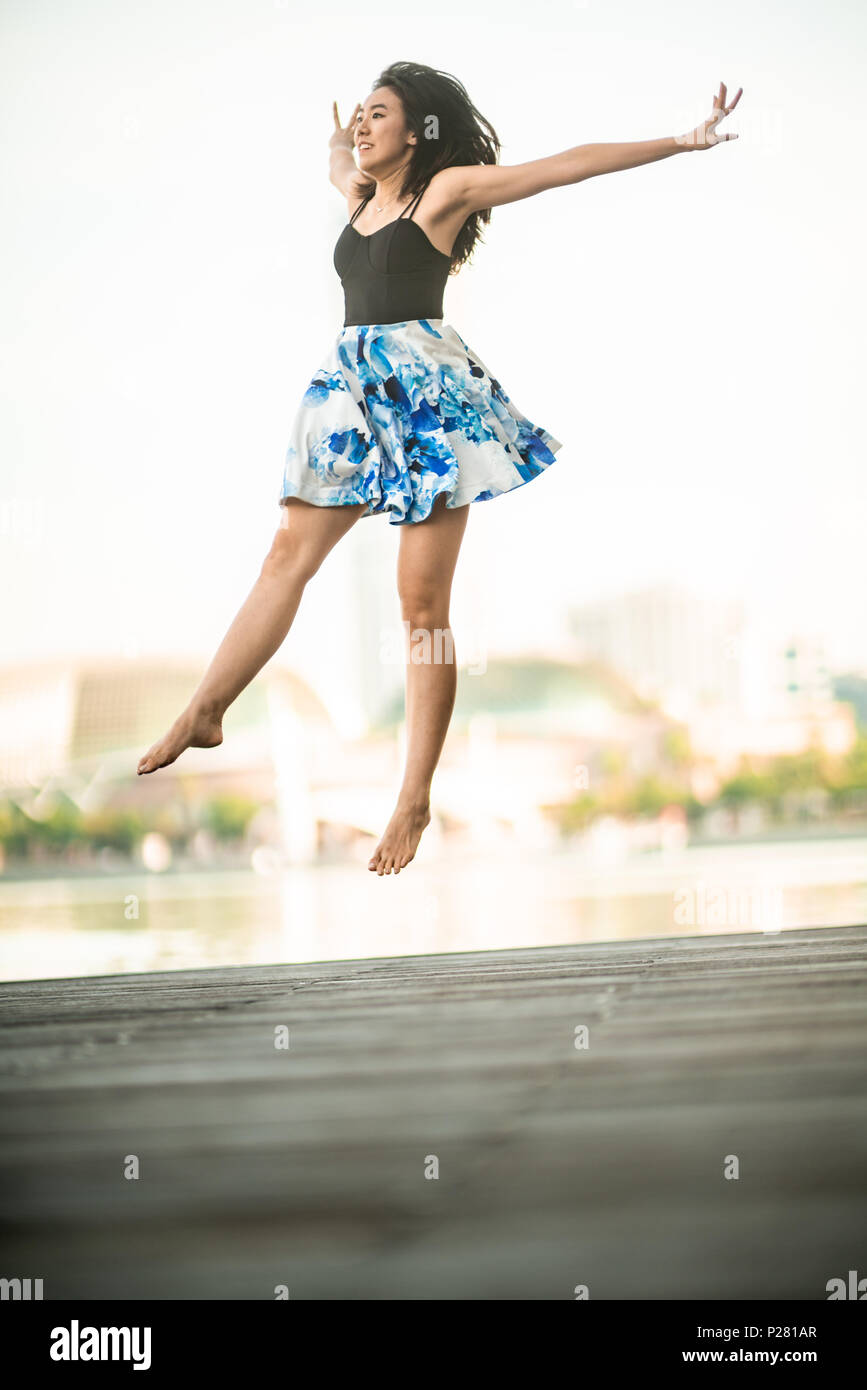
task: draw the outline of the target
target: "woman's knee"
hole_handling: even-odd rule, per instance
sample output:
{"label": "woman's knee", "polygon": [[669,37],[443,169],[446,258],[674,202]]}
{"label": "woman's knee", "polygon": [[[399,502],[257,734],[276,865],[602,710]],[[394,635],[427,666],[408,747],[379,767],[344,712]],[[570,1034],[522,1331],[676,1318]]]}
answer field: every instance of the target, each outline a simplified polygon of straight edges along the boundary
{"label": "woman's knee", "polygon": [[321,565],[323,556],[319,553],[317,548],[295,533],[292,529],[283,526],[276,532],[263,564],[263,571],[279,573],[283,577],[292,577],[303,583],[312,578]]}
{"label": "woman's knee", "polygon": [[399,586],[399,595],[402,620],[411,624],[412,628],[443,628],[449,625],[449,597],[440,586],[424,584],[413,583]]}

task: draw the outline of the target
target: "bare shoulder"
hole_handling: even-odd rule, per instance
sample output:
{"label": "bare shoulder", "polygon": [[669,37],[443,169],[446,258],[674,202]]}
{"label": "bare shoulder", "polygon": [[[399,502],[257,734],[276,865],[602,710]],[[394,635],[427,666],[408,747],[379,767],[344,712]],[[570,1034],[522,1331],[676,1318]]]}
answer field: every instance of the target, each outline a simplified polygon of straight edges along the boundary
{"label": "bare shoulder", "polygon": [[424,194],[424,204],[427,216],[433,219],[447,219],[462,212],[466,216],[464,207],[470,182],[470,175],[474,166],[450,166],[433,175]]}

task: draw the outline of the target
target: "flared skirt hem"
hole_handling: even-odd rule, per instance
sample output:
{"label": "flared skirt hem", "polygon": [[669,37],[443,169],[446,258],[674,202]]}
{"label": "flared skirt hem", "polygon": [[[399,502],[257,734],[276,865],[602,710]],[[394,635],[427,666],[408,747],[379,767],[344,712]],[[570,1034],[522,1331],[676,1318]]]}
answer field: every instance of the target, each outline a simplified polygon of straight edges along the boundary
{"label": "flared skirt hem", "polygon": [[[299,488],[279,497],[279,505],[285,505],[295,498],[316,505],[326,507],[365,505],[367,509],[363,515],[380,515],[394,509],[388,499],[383,502],[366,496],[360,490],[349,492],[345,489],[330,489],[314,486],[306,488]],[[545,464],[531,476],[520,478],[505,487],[498,487],[496,478],[492,478],[480,486],[476,484],[451,489],[447,487],[434,491],[430,496],[430,507],[425,516],[419,516],[417,520],[426,520],[440,495],[445,494],[447,498],[446,507],[452,509],[483,500],[489,500],[520,488],[544,471],[551,464]],[[562,442],[547,434],[546,444],[553,456],[563,447]],[[399,524],[407,520],[400,514],[392,519],[392,524]]]}
{"label": "flared skirt hem", "polygon": [[295,419],[285,461],[280,506],[295,498],[319,506],[365,506],[364,516],[389,513],[391,525],[424,522],[443,493],[449,509],[507,494],[533,480],[549,467],[563,443],[521,413],[479,357],[444,320],[411,320],[396,324],[345,327],[308,386]]}

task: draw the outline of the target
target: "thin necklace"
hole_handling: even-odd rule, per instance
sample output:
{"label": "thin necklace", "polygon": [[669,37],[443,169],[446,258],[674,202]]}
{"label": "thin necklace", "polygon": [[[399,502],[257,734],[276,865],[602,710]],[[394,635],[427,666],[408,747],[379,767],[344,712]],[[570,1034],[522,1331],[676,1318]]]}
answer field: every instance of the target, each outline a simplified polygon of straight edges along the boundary
{"label": "thin necklace", "polygon": [[377,211],[381,212],[391,205],[396,201],[396,196],[381,207],[374,202],[374,206]]}

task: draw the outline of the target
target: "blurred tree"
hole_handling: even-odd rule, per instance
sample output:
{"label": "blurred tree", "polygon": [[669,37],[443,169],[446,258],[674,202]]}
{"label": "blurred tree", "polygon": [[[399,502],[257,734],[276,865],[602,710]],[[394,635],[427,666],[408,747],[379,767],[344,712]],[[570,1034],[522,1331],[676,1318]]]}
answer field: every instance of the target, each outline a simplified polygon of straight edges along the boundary
{"label": "blurred tree", "polygon": [[209,830],[219,839],[228,840],[241,838],[259,809],[258,803],[243,797],[231,795],[226,795],[212,799],[206,804],[202,813],[202,825]]}

